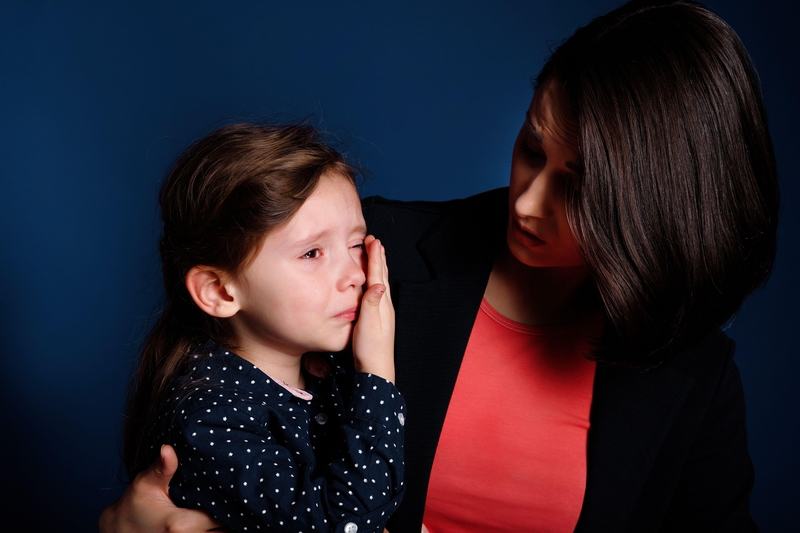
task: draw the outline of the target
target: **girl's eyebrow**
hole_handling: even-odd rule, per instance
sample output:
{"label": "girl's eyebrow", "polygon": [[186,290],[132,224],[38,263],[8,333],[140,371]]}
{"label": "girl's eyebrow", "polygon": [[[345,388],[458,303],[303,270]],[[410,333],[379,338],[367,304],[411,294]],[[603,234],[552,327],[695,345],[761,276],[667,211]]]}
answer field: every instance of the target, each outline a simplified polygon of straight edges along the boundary
{"label": "girl's eyebrow", "polygon": [[323,229],[298,239],[294,238],[287,239],[280,247],[288,253],[293,254],[298,250],[316,244],[330,232],[329,229]]}
{"label": "girl's eyebrow", "polygon": [[[293,242],[291,245],[301,247],[310,245],[331,233],[333,231],[329,228],[325,228],[308,235],[300,240]],[[350,233],[362,233],[366,235],[367,231],[366,225],[360,223],[355,225],[350,229]]]}

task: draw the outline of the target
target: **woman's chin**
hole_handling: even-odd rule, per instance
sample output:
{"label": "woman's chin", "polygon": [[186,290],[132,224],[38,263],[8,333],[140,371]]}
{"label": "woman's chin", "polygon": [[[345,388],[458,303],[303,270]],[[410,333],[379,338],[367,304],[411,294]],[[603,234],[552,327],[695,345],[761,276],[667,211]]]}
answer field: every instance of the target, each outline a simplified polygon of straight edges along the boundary
{"label": "woman's chin", "polygon": [[574,254],[564,257],[552,254],[548,249],[546,244],[532,248],[522,245],[514,239],[513,235],[509,235],[508,242],[508,248],[511,256],[519,263],[525,266],[533,268],[572,268],[587,267],[581,255]]}

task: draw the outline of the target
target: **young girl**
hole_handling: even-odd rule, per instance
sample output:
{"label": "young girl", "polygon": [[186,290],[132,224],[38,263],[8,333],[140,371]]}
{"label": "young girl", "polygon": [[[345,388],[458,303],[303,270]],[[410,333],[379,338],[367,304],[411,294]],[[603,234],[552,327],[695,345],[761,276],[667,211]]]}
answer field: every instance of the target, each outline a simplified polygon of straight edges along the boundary
{"label": "young girl", "polygon": [[[265,126],[242,124],[224,127],[196,143],[181,158],[161,188],[160,201],[164,230],[160,245],[166,300],[164,312],[144,345],[137,384],[126,428],[126,465],[132,478],[158,457],[162,443],[172,444],[181,463],[168,492],[178,506],[202,508],[232,530],[379,532],[403,495],[403,400],[393,384],[394,317],[388,287],[385,253],[379,241],[368,235],[354,183],[355,171],[308,126]],[[329,353],[343,350],[351,341],[355,374],[343,371]]]}

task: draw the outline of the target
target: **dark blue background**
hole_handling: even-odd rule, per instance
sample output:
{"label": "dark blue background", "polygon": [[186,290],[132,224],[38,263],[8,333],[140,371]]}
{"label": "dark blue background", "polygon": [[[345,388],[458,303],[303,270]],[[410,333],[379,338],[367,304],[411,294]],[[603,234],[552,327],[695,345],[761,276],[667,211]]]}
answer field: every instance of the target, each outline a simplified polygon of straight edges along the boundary
{"label": "dark blue background", "polygon": [[[464,196],[506,184],[512,143],[531,95],[528,78],[536,74],[552,45],[616,3],[603,0],[544,1],[436,2],[414,0],[378,7],[375,2],[235,2],[169,2],[4,2],[0,8],[0,288],[0,454],[0,527],[5,531],[91,531],[102,508],[118,496],[123,487],[119,456],[124,395],[133,360],[160,292],[155,243],[159,232],[155,198],[160,180],[181,148],[215,126],[236,119],[290,119],[311,116],[314,123],[335,133],[350,146],[350,156],[374,173],[361,192],[403,199],[444,199]],[[783,203],[778,260],[770,283],[750,299],[728,331],[738,344],[737,356],[747,396],[750,443],[757,474],[751,509],[764,531],[782,531],[782,525],[799,523],[800,364],[794,335],[798,320],[798,183],[798,15],[793,2],[713,0],[710,4],[739,32],[760,71],[780,168]]]}

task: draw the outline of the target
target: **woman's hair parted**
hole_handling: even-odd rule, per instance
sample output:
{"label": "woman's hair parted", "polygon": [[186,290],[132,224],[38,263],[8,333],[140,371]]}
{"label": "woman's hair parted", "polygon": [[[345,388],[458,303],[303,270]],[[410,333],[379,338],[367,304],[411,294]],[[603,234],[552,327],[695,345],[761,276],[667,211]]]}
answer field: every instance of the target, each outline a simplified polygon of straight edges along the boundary
{"label": "woman's hair parted", "polygon": [[636,0],[592,21],[558,47],[536,79],[536,85],[551,77],[559,82],[578,122],[583,169],[578,186],[568,192],[567,207],[570,224],[594,278],[607,318],[607,327],[596,358],[612,363],[649,367],[694,344],[725,323],[738,310],[745,298],[768,278],[775,257],[779,202],[776,164],[757,76],[739,36],[722,19],[695,1]]}
{"label": "woman's hair parted", "polygon": [[218,345],[235,349],[233,330],[226,320],[205,314],[195,305],[185,285],[185,277],[192,267],[200,265],[219,269],[234,276],[252,260],[268,232],[288,221],[315,189],[324,173],[335,173],[355,181],[358,173],[339,153],[325,144],[318,130],[306,124],[281,125],[233,124],[213,132],[192,145],[180,158],[164,182],[159,195],[163,232],[159,245],[165,294],[162,312],[143,346],[126,419],[124,441],[124,462],[131,477],[145,468],[154,457],[144,447],[144,439],[170,383],[184,370],[183,366],[199,347],[210,340]]}

